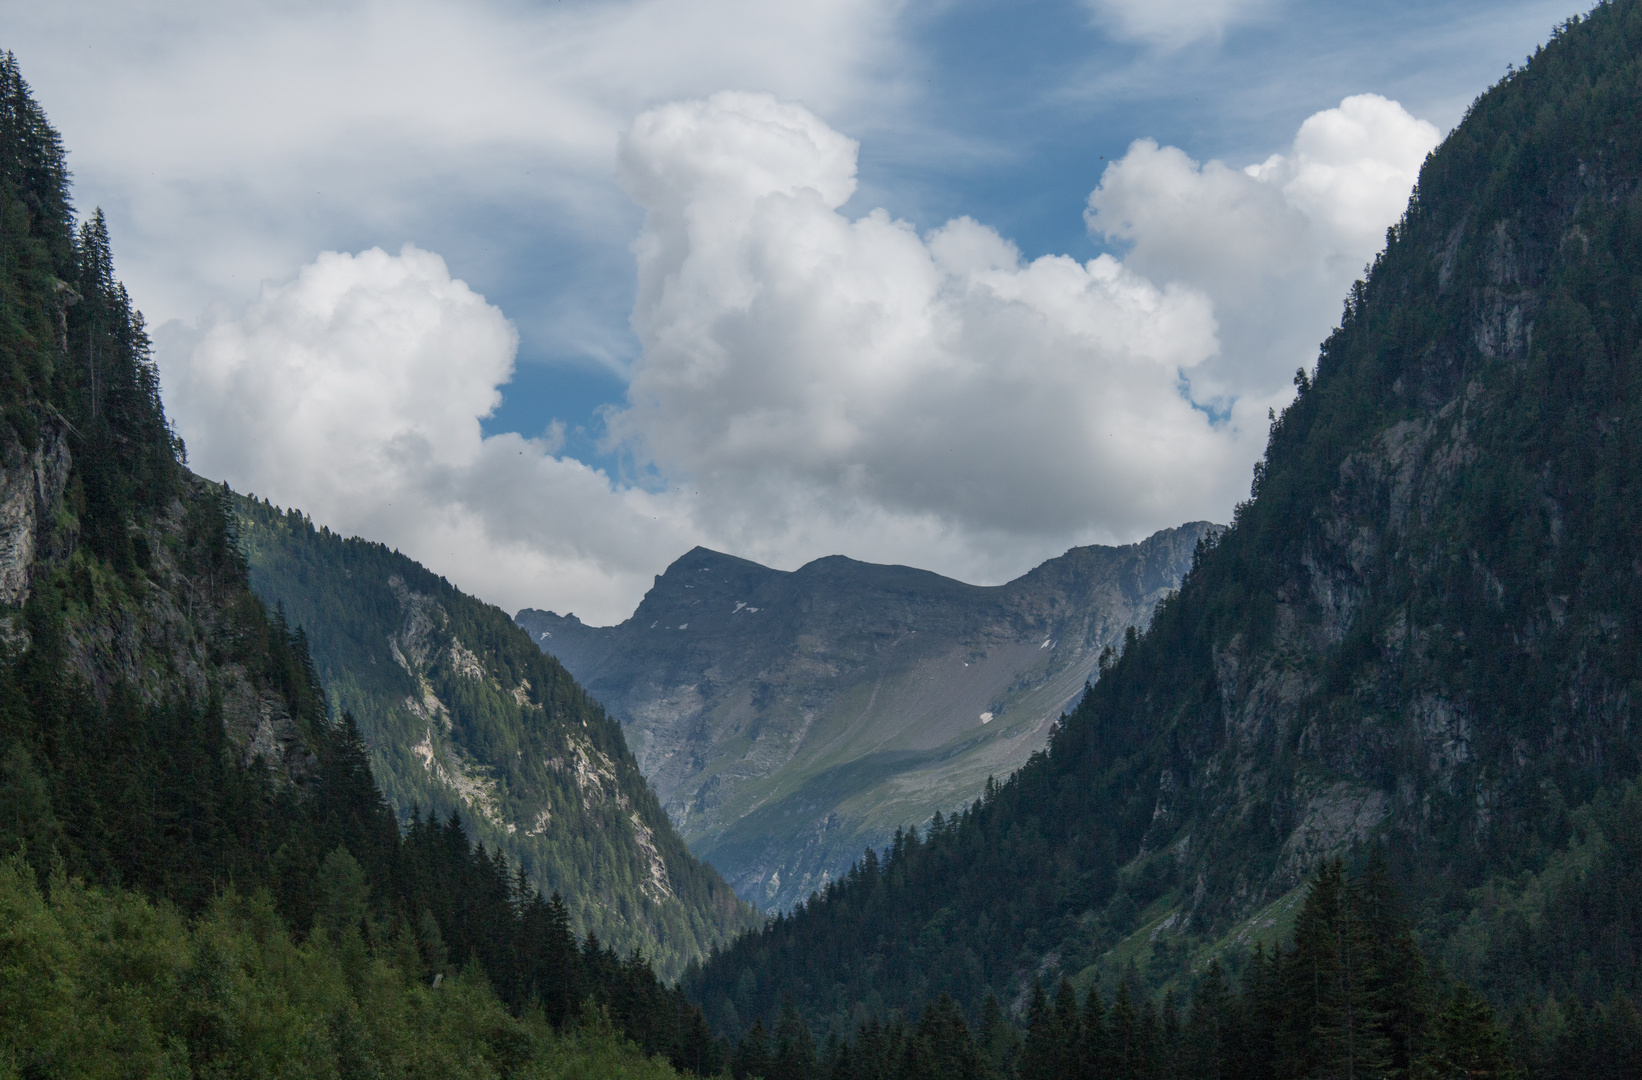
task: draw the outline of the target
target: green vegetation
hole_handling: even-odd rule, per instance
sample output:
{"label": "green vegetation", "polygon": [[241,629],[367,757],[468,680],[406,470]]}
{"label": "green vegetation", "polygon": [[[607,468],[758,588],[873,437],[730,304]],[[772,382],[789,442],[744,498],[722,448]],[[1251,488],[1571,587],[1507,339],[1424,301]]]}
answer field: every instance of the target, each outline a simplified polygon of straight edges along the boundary
{"label": "green vegetation", "polygon": [[[475,845],[457,814],[410,820],[403,832],[376,787],[354,718],[330,716],[305,636],[253,594],[226,492],[189,474],[163,415],[141,320],[114,277],[101,215],[74,228],[61,147],[7,53],[0,64],[0,394],[0,924],[0,1075],[349,1076],[400,1075],[670,1076],[673,1066],[711,1075],[723,1056],[698,1011],[636,952],[621,955],[590,932],[578,943],[565,902],[538,889],[501,854]],[[581,693],[525,642],[540,715]]]}
{"label": "green vegetation", "polygon": [[1102,675],[1038,757],[962,815],[897,843],[763,933],[740,940],[687,980],[715,1024],[737,1033],[789,995],[805,1019],[837,1032],[898,1007],[913,1014],[947,994],[972,1018],[992,991],[1008,999],[1056,968],[1108,993],[1131,976],[1148,997],[1170,987],[1196,994],[1217,945],[1228,973],[1249,980],[1254,960],[1235,932],[1329,857],[1379,850],[1411,906],[1416,940],[1498,1009],[1526,1065],[1548,1076],[1609,1036],[1631,1038],[1642,973],[1635,785],[1642,755],[1635,705],[1642,695],[1642,126],[1642,2],[1617,0],[1559,28],[1552,42],[1477,101],[1458,130],[1426,161],[1415,196],[1310,371],[1296,374],[1297,399],[1273,424],[1267,454],[1229,532],[1202,547],[1179,592],[1102,664]]}
{"label": "green vegetation", "polygon": [[679,1075],[663,1060],[648,1058],[593,1011],[586,1022],[557,1033],[539,1009],[516,1018],[502,1006],[477,968],[432,983],[414,940],[383,938],[379,925],[354,918],[364,899],[339,888],[330,890],[327,926],[296,943],[267,895],[219,894],[196,920],[126,890],[98,890],[56,875],[44,894],[27,864],[14,857],[0,863],[0,972],[0,1077],[235,1077],[624,1078],[662,1080]]}
{"label": "green vegetation", "polygon": [[474,838],[522,868],[539,889],[563,896],[577,933],[593,932],[621,952],[640,948],[668,979],[758,919],[713,870],[691,856],[638,770],[619,727],[552,657],[543,654],[503,611],[462,593],[417,563],[379,543],[337,536],[296,511],[282,511],[254,498],[235,497],[238,531],[255,591],[301,631],[335,708],[352,713],[369,748],[373,775],[402,822],[418,811],[460,812]]}
{"label": "green vegetation", "polygon": [[[732,1065],[737,1080],[758,1076],[791,1080],[1082,1080],[1088,1076],[1132,1080],[1263,1080],[1292,1077],[1504,1078],[1519,1075],[1506,1035],[1495,1022],[1490,1007],[1462,984],[1453,984],[1428,968],[1398,907],[1382,861],[1349,878],[1338,861],[1325,865],[1306,888],[1288,948],[1254,953],[1236,990],[1218,963],[1209,964],[1185,1008],[1171,991],[1159,1002],[1138,993],[1131,978],[1118,981],[1109,1003],[1098,988],[1079,997],[1070,980],[1062,979],[1051,999],[1038,979],[1030,985],[1024,1037],[1005,1021],[996,997],[985,998],[973,1029],[950,996],[943,995],[924,1009],[918,1023],[867,1021],[858,1026],[851,1041],[831,1040],[819,1055],[791,1002],[781,1010],[772,1040],[759,1021],[739,1043]],[[1603,1066],[1624,1060],[1607,1048],[1579,1063]],[[1574,1063],[1580,1055],[1564,1046],[1565,1059]]]}

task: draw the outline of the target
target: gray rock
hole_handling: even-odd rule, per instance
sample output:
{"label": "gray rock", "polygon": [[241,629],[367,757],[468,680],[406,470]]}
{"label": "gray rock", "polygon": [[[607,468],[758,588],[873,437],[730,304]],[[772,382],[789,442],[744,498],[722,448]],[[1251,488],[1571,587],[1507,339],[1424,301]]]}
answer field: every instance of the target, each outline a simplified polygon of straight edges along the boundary
{"label": "gray rock", "polygon": [[1157,602],[1180,582],[1200,538],[1216,526],[1194,522],[1125,547],[1078,547],[1001,587],[972,586],[920,570],[827,557],[788,573],[697,547],[667,569],[630,619],[615,627],[588,627],[574,616],[527,609],[516,620],[617,716],[644,772],[692,849],[715,865],[743,897],[766,908],[788,908],[848,869],[866,846],[883,847],[898,827],[919,826],[980,796],[988,776],[1004,777],[1045,746],[1052,724],[1098,673],[1099,655],[1131,626],[1145,627]]}

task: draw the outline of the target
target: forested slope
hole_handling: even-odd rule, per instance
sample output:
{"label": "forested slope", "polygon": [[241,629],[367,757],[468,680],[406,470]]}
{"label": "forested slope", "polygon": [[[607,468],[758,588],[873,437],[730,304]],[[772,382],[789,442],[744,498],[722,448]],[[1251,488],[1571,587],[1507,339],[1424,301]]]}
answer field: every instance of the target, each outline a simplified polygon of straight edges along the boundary
{"label": "forested slope", "polygon": [[1634,712],[1642,675],[1642,3],[1618,0],[1558,29],[1552,41],[1480,98],[1423,168],[1415,195],[1310,371],[1297,374],[1298,398],[1275,420],[1251,495],[1222,539],[1204,546],[1180,590],[1115,658],[1042,755],[928,840],[904,839],[798,913],[719,956],[689,984],[718,1022],[746,1023],[790,994],[814,1020],[840,1019],[873,1005],[918,1008],[944,991],[976,1010],[989,986],[1010,999],[1033,973],[1063,971],[1109,989],[1124,966],[1146,985],[1189,987],[1216,955],[1235,971],[1255,940],[1285,934],[1309,870],[1326,857],[1380,850],[1413,906],[1420,941],[1506,1009],[1526,1045],[1541,1045],[1577,1011],[1642,988],[1636,779],[1642,763]]}
{"label": "forested slope", "polygon": [[719,1053],[697,1009],[659,982],[647,960],[619,956],[592,935],[577,943],[564,905],[523,882],[506,858],[473,845],[459,818],[414,821],[404,835],[375,787],[356,725],[331,718],[304,639],[254,595],[222,490],[190,474],[165,419],[141,318],[115,277],[102,215],[75,224],[63,147],[8,54],[0,54],[0,860],[0,1076],[671,1076],[667,1062],[711,1074]]}
{"label": "forested slope", "polygon": [[471,835],[524,869],[535,886],[562,895],[577,933],[592,931],[621,953],[641,948],[667,979],[758,920],[715,871],[691,856],[636,766],[619,727],[553,657],[546,655],[499,609],[466,595],[411,559],[374,542],[337,536],[294,511],[281,511],[254,498],[236,497],[238,537],[249,561],[251,587],[302,631],[335,708],[352,713],[369,748],[373,774],[402,821],[421,810],[461,814]]}

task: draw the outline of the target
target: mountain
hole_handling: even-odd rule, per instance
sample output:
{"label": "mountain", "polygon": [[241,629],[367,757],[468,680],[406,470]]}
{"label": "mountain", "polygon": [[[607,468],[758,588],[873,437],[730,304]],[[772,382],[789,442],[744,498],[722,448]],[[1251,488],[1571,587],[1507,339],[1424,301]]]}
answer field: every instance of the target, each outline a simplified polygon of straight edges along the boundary
{"label": "mountain", "polygon": [[471,836],[524,869],[539,888],[563,896],[578,935],[591,931],[623,954],[639,947],[666,979],[755,923],[756,917],[715,872],[692,857],[643,779],[618,727],[555,659],[542,653],[502,611],[465,594],[409,558],[374,542],[338,536],[296,512],[243,496],[234,498],[238,539],[248,558],[251,588],[293,626],[299,627],[336,709],[351,712],[370,750],[371,769],[390,806],[406,821],[417,809],[460,813]]}
{"label": "mountain", "polygon": [[1550,43],[1481,97],[1422,169],[1415,195],[1310,371],[1296,374],[1297,398],[1274,422],[1249,502],[1051,737],[1050,747],[968,811],[861,864],[815,902],[717,956],[690,985],[719,1024],[769,1015],[787,993],[811,1019],[834,1023],[873,1005],[913,1008],[945,991],[975,1010],[990,987],[1010,999],[1040,971],[1110,988],[1124,970],[1150,987],[1191,986],[1214,956],[1236,971],[1253,944],[1286,935],[1313,867],[1334,855],[1357,861],[1378,850],[1413,907],[1420,942],[1507,1011],[1523,1040],[1566,1028],[1597,1003],[1642,990],[1641,741],[1635,709],[1642,689],[1642,271],[1642,3],[1624,0],[1563,25]]}
{"label": "mountain", "polygon": [[[8,53],[0,53],[0,971],[0,1075],[37,1077],[124,1076],[676,1076],[675,1066],[711,1076],[723,1058],[698,1009],[659,980],[650,961],[572,932],[570,910],[532,885],[503,854],[473,843],[458,814],[399,823],[377,790],[357,724],[330,715],[305,635],[254,594],[225,489],[193,474],[164,413],[142,318],[113,273],[109,236],[100,211],[76,223],[62,145]],[[544,715],[580,709],[591,739],[621,740],[613,725],[596,726],[585,697],[498,612],[495,623],[518,647]],[[443,642],[437,625],[402,642]]]}
{"label": "mountain", "polygon": [[666,569],[629,619],[614,627],[588,627],[573,616],[527,609],[516,620],[620,719],[640,765],[693,851],[723,872],[740,895],[762,906],[785,910],[845,872],[865,847],[888,844],[896,829],[967,804],[993,775],[1005,775],[1044,747],[1049,727],[1095,674],[1102,650],[1121,641],[1126,628],[1146,625],[1157,602],[1179,583],[1198,542],[1216,527],[1194,522],[1125,547],[1078,547],[1005,585],[982,588],[903,566],[880,566],[830,556],[788,573],[697,547]]}

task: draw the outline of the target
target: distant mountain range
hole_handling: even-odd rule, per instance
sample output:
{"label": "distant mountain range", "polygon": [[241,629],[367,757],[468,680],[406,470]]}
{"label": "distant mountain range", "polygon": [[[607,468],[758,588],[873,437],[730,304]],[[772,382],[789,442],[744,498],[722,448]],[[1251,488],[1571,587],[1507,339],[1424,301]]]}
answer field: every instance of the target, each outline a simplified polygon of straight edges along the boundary
{"label": "distant mountain range", "polygon": [[981,795],[988,776],[1005,777],[1045,746],[1051,725],[1096,674],[1102,650],[1120,643],[1128,627],[1145,628],[1155,607],[1188,569],[1199,541],[1218,527],[1202,522],[1165,530],[1133,546],[1076,548],[1003,586],[977,587],[921,570],[829,557],[788,573],[698,547],[667,568],[630,618],[615,627],[589,627],[573,616],[526,608],[516,620],[620,720],[641,768],[692,849],[722,872],[741,896],[766,908],[786,909],[845,871],[867,846],[883,847],[897,830],[965,805]]}

